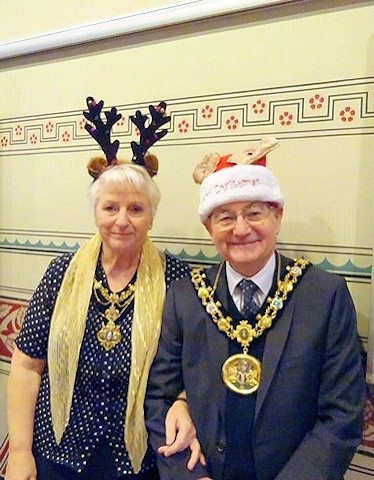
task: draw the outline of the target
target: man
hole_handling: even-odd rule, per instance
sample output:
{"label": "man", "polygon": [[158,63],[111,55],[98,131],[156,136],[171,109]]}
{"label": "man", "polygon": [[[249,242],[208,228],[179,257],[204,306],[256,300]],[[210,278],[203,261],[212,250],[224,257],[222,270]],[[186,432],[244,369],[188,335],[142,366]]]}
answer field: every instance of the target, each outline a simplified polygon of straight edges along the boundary
{"label": "man", "polygon": [[[146,405],[147,424],[153,448],[166,447],[164,422],[168,406],[183,392],[207,463],[200,463],[191,471],[186,468],[190,450],[171,456],[158,455],[161,480],[206,479],[229,480],[341,480],[361,439],[365,385],[357,333],[355,309],[344,279],[317,268],[304,259],[294,261],[279,254],[276,249],[276,239],[280,230],[284,203],[278,182],[264,164],[267,153],[278,144],[274,139],[266,139],[243,155],[219,158],[213,155],[205,158],[194,172],[194,179],[201,184],[199,214],[224,262],[207,270],[195,269],[190,276],[175,283],[168,293],[159,348],[150,375]],[[253,282],[241,290],[242,279],[249,279]],[[245,298],[249,289],[256,290],[251,298]]]}

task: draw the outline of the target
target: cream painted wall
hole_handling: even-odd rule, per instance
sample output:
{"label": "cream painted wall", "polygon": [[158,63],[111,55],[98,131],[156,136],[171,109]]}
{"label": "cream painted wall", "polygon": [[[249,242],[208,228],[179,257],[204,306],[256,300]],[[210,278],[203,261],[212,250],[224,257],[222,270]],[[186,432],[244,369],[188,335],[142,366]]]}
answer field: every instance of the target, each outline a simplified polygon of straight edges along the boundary
{"label": "cream painted wall", "polygon": [[91,24],[126,15],[155,10],[164,7],[185,4],[186,0],[134,0],[109,1],[103,2],[99,0],[67,0],[62,2],[58,0],[38,0],[37,7],[34,0],[2,0],[1,9],[3,18],[11,19],[11,21],[2,23],[0,34],[0,43],[6,43],[23,38],[28,38],[51,32],[59,31],[83,25]]}
{"label": "cream painted wall", "polygon": [[[230,153],[243,151],[249,142],[270,134],[279,138],[281,146],[269,155],[269,166],[279,178],[286,198],[285,218],[279,241],[280,250],[288,255],[304,254],[321,267],[345,275],[359,313],[359,329],[363,344],[367,346],[370,314],[374,203],[373,198],[374,170],[372,160],[374,148],[374,37],[373,33],[374,3],[366,1],[339,1],[315,0],[208,19],[17,58],[0,62],[0,299],[27,301],[51,258],[63,251],[74,249],[94,232],[94,227],[86,196],[89,178],[84,168],[90,156],[99,151],[83,128],[82,113],[87,95],[104,100],[106,107],[117,106],[125,121],[115,127],[114,135],[121,141],[120,156],[130,158],[129,142],[135,137],[127,118],[139,107],[146,112],[149,104],[165,99],[172,118],[169,135],[154,149],[160,160],[160,170],[156,179],[164,197],[151,235],[159,246],[192,261],[217,260],[207,235],[197,219],[197,187],[190,176],[196,164],[208,152]],[[24,28],[27,37],[37,30],[64,26],[48,6],[32,25],[35,30]],[[93,20],[106,12],[101,6],[72,13],[65,3],[67,21]],[[11,39],[19,25],[11,15],[13,2],[5,0],[4,7],[10,22],[0,34],[0,41]],[[105,2],[111,15],[115,15],[118,2]],[[24,9],[25,18],[35,13]],[[261,113],[255,105],[265,104]]]}
{"label": "cream painted wall", "polygon": [[[87,237],[94,228],[86,197],[88,181],[84,166],[95,147],[79,125],[87,94],[103,100],[108,107],[116,104],[126,117],[139,106],[146,110],[149,103],[164,99],[168,101],[173,124],[171,134],[156,148],[162,162],[157,181],[163,190],[163,200],[153,232],[163,246],[178,254],[184,247],[192,257],[202,249],[209,256],[213,255],[206,232],[196,219],[197,189],[191,179],[191,172],[198,161],[209,151],[228,153],[242,150],[248,142],[265,135],[277,135],[282,145],[269,157],[269,165],[279,177],[285,193],[287,207],[280,241],[287,250],[300,248],[318,264],[325,258],[337,267],[351,260],[361,269],[371,267],[373,201],[371,189],[374,174],[371,161],[373,124],[372,76],[373,72],[373,38],[371,20],[374,7],[370,2],[337,2],[336,8],[327,8],[329,2],[317,1],[310,5],[280,7],[250,12],[116,38],[87,46],[80,46],[4,61],[0,69],[2,116],[0,120],[0,137],[8,144],[0,145],[2,207],[0,213],[1,225],[13,241],[18,237],[27,242],[29,231],[38,232],[44,243],[46,234],[58,241],[61,232],[70,232],[71,239]],[[262,96],[273,105],[272,118],[252,121],[251,102]],[[126,126],[118,130],[122,156],[129,157],[131,134]],[[318,117],[304,105],[317,92],[326,99]],[[342,124],[339,112],[348,105],[355,110],[354,125]],[[208,102],[218,113],[212,124],[201,119],[201,111]],[[3,286],[11,290],[17,281],[3,269],[0,274],[0,293]],[[227,121],[233,111],[244,124],[236,132],[227,130]],[[294,116],[294,124],[288,128],[281,125],[280,117],[287,110]],[[177,129],[180,121],[189,122],[190,132],[183,134]],[[18,279],[31,291],[35,288],[38,277],[28,283]],[[57,130],[49,135],[45,130],[50,121]],[[65,126],[70,135],[70,143],[62,139]],[[36,259],[44,267],[49,256]],[[16,132],[18,122],[23,130],[18,139]],[[29,140],[34,133],[38,139],[35,145]],[[249,108],[243,121],[243,104]],[[1,255],[13,255],[3,249]]]}
{"label": "cream painted wall", "polygon": [[10,23],[4,24],[0,33],[0,59],[35,53],[53,48],[90,42],[96,40],[141,31],[173,25],[183,22],[191,22],[204,18],[235,12],[266,7],[270,5],[290,3],[299,3],[300,0],[177,0],[140,0],[136,2],[123,1],[119,2],[112,1],[103,3],[98,0],[77,2],[70,0],[62,3],[57,0],[44,1],[40,0],[37,5],[32,0],[12,1],[4,0],[2,4],[2,17],[13,19]]}

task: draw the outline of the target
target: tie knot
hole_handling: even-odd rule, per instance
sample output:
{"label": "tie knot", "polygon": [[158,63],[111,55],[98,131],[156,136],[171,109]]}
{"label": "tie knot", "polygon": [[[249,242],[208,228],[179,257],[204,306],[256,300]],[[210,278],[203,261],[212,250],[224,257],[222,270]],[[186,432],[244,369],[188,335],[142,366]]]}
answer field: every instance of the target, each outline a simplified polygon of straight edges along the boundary
{"label": "tie knot", "polygon": [[238,285],[241,290],[245,296],[253,296],[258,287],[257,286],[253,281],[246,279],[242,279],[239,283]]}

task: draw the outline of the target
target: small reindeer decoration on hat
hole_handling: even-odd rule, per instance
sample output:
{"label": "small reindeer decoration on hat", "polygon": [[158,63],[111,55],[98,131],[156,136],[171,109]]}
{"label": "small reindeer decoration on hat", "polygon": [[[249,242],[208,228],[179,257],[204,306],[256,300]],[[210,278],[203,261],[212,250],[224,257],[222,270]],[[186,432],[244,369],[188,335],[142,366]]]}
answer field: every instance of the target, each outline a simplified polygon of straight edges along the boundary
{"label": "small reindeer decoration on hat", "polygon": [[[93,158],[88,165],[88,169],[91,176],[96,180],[105,169],[118,164],[117,154],[119,147],[119,140],[111,141],[110,134],[113,126],[123,116],[117,112],[116,107],[112,107],[110,111],[103,111],[106,118],[106,123],[102,120],[101,115],[104,104],[102,100],[98,103],[91,97],[87,97],[86,101],[89,112],[84,111],[83,115],[92,124],[86,124],[85,128],[100,146],[104,153],[106,158]],[[131,146],[133,154],[132,162],[138,165],[145,167],[151,177],[157,174],[158,168],[158,160],[155,155],[148,153],[148,149],[167,134],[167,129],[158,130],[164,125],[170,121],[170,116],[166,116],[166,103],[161,101],[157,107],[150,105],[149,110],[151,116],[151,120],[138,109],[130,119],[140,131],[140,142],[131,141]]]}

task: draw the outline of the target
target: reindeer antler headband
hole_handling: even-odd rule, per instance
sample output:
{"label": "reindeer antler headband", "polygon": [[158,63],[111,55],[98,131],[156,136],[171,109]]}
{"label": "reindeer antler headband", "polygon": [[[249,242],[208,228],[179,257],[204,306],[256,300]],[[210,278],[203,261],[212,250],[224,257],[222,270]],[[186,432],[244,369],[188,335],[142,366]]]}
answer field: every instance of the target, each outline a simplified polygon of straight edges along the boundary
{"label": "reindeer antler headband", "polygon": [[[110,133],[113,126],[122,116],[114,106],[110,111],[104,111],[106,119],[106,124],[102,121],[101,114],[104,104],[102,100],[98,103],[91,97],[87,97],[86,101],[89,112],[84,111],[83,115],[92,124],[86,124],[85,128],[100,146],[105,154],[106,159],[100,158],[93,159],[88,166],[89,173],[96,180],[104,170],[119,163],[116,156],[119,148],[119,140],[111,142]],[[134,123],[139,130],[140,134],[140,142],[131,141],[131,146],[133,154],[132,162],[138,165],[144,166],[147,170],[151,177],[157,174],[158,168],[158,162],[157,157],[148,153],[148,149],[167,134],[167,129],[159,130],[163,125],[170,121],[170,116],[166,116],[166,103],[161,101],[157,107],[150,105],[149,110],[151,117],[150,121],[147,115],[142,114],[140,110],[136,111],[134,116],[130,116],[130,120]],[[147,120],[149,122],[146,127]]]}

